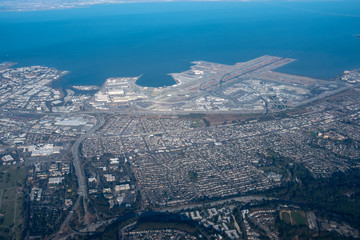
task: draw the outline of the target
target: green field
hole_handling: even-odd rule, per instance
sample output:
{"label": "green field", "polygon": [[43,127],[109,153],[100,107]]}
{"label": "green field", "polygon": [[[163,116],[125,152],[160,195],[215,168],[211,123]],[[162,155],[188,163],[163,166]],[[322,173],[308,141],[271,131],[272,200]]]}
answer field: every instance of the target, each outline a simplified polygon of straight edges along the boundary
{"label": "green field", "polygon": [[306,225],[307,221],[307,220],[304,213],[296,211],[292,211],[291,213],[292,219],[294,224],[299,225]]}
{"label": "green field", "polygon": [[3,236],[5,238],[21,239],[22,229],[22,223],[23,197],[23,193],[20,188],[23,187],[25,172],[25,167],[15,167],[17,166],[5,167],[1,166],[0,171],[0,240]]}
{"label": "green field", "polygon": [[292,225],[306,225],[307,223],[307,219],[304,213],[299,211],[281,211],[280,216],[281,219],[285,222]]}
{"label": "green field", "polygon": [[286,223],[291,224],[291,220],[290,215],[287,211],[282,211],[280,214],[281,219],[286,222]]}

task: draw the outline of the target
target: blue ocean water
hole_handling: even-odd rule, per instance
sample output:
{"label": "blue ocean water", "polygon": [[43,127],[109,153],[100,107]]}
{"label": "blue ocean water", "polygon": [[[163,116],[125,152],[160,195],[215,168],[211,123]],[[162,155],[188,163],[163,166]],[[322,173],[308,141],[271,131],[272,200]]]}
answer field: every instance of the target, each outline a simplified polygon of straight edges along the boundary
{"label": "blue ocean water", "polygon": [[360,34],[360,1],[298,1],[286,2],[269,1],[265,2],[187,2],[145,3],[93,6],[88,8],[29,12],[0,13],[0,61],[10,61],[19,62],[18,66],[45,65],[72,72],[54,85],[63,86],[82,84],[92,84],[101,85],[107,77],[136,76],[143,74],[137,83],[144,86],[159,86],[170,85],[175,82],[166,74],[188,70],[191,61],[202,60],[228,64],[249,60],[266,54],[294,58],[298,60],[278,70],[283,72],[325,79],[331,79],[343,71],[360,67],[360,40],[353,35]]}

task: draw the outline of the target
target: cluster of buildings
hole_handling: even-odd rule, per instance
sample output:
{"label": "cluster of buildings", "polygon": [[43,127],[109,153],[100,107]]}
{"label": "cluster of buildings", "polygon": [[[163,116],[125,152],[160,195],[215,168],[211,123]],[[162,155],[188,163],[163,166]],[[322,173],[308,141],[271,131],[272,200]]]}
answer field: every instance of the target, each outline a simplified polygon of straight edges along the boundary
{"label": "cluster of buildings", "polygon": [[[134,173],[138,186],[147,204],[158,206],[169,206],[178,205],[209,198],[215,198],[235,195],[272,188],[290,180],[291,176],[281,174],[277,172],[268,172],[269,167],[276,167],[286,173],[286,166],[279,165],[269,157],[269,151],[287,159],[288,164],[302,163],[316,178],[327,177],[337,171],[345,171],[355,165],[351,159],[359,159],[358,143],[360,136],[357,126],[359,119],[359,110],[355,105],[360,92],[353,90],[331,101],[324,101],[306,108],[307,113],[295,115],[287,118],[282,118],[265,121],[250,121],[240,124],[231,124],[219,126],[191,128],[191,120],[169,118],[137,117],[119,116],[110,120],[102,129],[85,140],[83,144],[82,153],[88,157],[101,156],[105,154],[122,154],[128,158],[131,169]],[[328,133],[337,139],[322,137]],[[197,175],[195,180],[190,176],[193,172]]]}
{"label": "cluster of buildings", "polygon": [[181,213],[194,220],[197,221],[206,228],[210,228],[216,231],[215,237],[218,239],[222,239],[221,235],[225,236],[229,239],[240,239],[242,232],[233,214],[231,209],[227,207],[214,207],[210,208]]}
{"label": "cluster of buildings", "polygon": [[54,113],[69,113],[78,111],[83,110],[88,100],[92,97],[89,91],[91,91],[92,90],[81,91],[83,90],[77,91],[75,88],[74,90],[70,89],[65,89],[66,96],[62,99],[51,102],[51,111]]}
{"label": "cluster of buildings", "polygon": [[[177,138],[163,136],[163,133],[173,133],[185,130],[192,130],[191,126],[192,122],[189,120],[183,120],[172,117],[167,117],[163,118],[159,117],[152,117],[146,118],[138,117],[134,117],[127,115],[120,115],[110,118],[100,131],[86,139],[82,147],[82,153],[87,157],[100,156],[105,153],[118,154],[122,154],[128,152],[143,152],[149,149],[155,150],[162,152],[168,148],[166,146],[174,145],[183,146],[185,144]],[[143,138],[150,144],[146,145]]]}
{"label": "cluster of buildings", "polygon": [[[182,210],[178,213],[197,222],[206,229],[211,229],[213,239],[221,239],[225,237],[228,239],[246,239],[257,240],[265,238],[275,240],[282,239],[280,232],[279,225],[288,224],[293,226],[307,228],[309,236],[317,236],[319,232],[335,232],[341,236],[355,239],[360,237],[359,230],[341,221],[330,220],[324,217],[319,217],[312,211],[307,212],[303,210],[297,205],[290,205],[269,201],[251,201],[250,205],[242,202],[235,201],[225,204],[216,204],[211,207],[206,206],[206,204],[202,207],[189,210]],[[288,217],[285,219],[283,213],[287,213]]]}
{"label": "cluster of buildings", "polygon": [[258,239],[259,235],[255,230],[254,232],[254,227],[251,227],[249,223],[250,222],[252,223],[263,232],[271,239],[275,239],[275,240],[279,239],[279,233],[275,226],[275,219],[278,212],[276,209],[261,208],[259,209],[251,209],[251,211],[248,210],[250,209],[244,209],[241,211],[241,215],[244,226],[245,233],[249,240],[250,239]]}
{"label": "cluster of buildings", "polygon": [[107,79],[100,90],[94,95],[94,99],[89,103],[97,109],[104,110],[108,110],[112,104],[113,105],[120,104],[141,99],[145,99],[148,97],[143,93],[142,89],[135,84],[136,80],[140,77],[135,77],[131,78],[111,78]]}
{"label": "cluster of buildings", "polygon": [[66,113],[78,111],[84,106],[85,101],[89,99],[92,95],[76,92],[70,89],[66,89],[65,95],[61,90],[55,89],[50,86],[52,82],[59,79],[68,72],[42,66],[30,66],[32,67],[10,68],[4,68],[0,70],[0,78],[1,82],[0,89],[0,104],[4,112],[11,112],[18,111],[32,113],[36,113],[57,112]]}
{"label": "cluster of buildings", "polygon": [[342,80],[347,82],[351,84],[355,84],[360,82],[360,70],[358,69],[351,71],[344,71],[344,74],[340,77],[341,79]]}
{"label": "cluster of buildings", "polygon": [[139,231],[141,230],[136,230],[125,232],[124,231],[121,235],[122,239],[127,240],[139,240],[143,239],[154,240],[163,239],[184,240],[193,240],[197,239],[196,237],[186,232],[174,229],[163,229],[161,230],[145,230]]}
{"label": "cluster of buildings", "polygon": [[[271,180],[264,173],[251,163],[252,159],[244,154],[238,146],[234,146],[234,142],[229,142],[220,146],[213,144],[200,144],[196,146],[185,148],[181,150],[167,151],[163,153],[147,153],[145,154],[137,153],[130,162],[136,177],[138,185],[149,204],[157,206],[170,206],[186,204],[211,198],[227,197],[240,194],[244,194],[251,191],[264,190],[279,184]],[[195,174],[197,178],[191,176]]]}
{"label": "cluster of buildings", "polygon": [[133,179],[131,179],[131,171],[128,166],[126,157],[117,155],[120,157],[104,157],[88,158],[85,166],[85,170],[88,174],[87,181],[88,190],[91,198],[96,199],[99,195],[104,197],[108,202],[109,210],[115,206],[119,206],[132,207],[134,204],[138,196],[137,191],[133,183]]}
{"label": "cluster of buildings", "polygon": [[237,63],[233,65],[226,65],[202,61],[194,62],[190,69],[184,72],[170,74],[176,82],[176,85],[160,88],[139,87],[135,83],[138,78],[108,78],[91,103],[98,110],[120,109],[127,111],[134,110],[142,112],[151,111],[161,113],[181,113],[185,112],[208,113],[221,113],[225,112],[252,113],[264,114],[270,111],[276,112],[289,108],[293,108],[297,106],[344,89],[348,86],[342,81],[326,81],[276,72],[272,71],[295,60],[267,55],[245,62]]}
{"label": "cluster of buildings", "polygon": [[53,161],[49,160],[44,162],[36,162],[27,166],[27,171],[26,188],[28,192],[26,195],[26,201],[29,209],[25,214],[26,219],[29,219],[29,234],[35,236],[52,233],[54,227],[58,227],[62,222],[76,200],[76,183],[74,182],[72,177],[73,171],[70,159],[60,161]]}
{"label": "cluster of buildings", "polygon": [[[87,196],[96,206],[96,201],[105,201],[108,212],[121,208],[174,207],[216,199],[248,194],[276,187],[291,181],[298,181],[287,169],[296,164],[302,164],[316,178],[328,177],[337,172],[360,166],[357,161],[360,157],[360,107],[358,102],[360,92],[356,87],[321,101],[321,97],[350,87],[343,82],[331,82],[277,73],[272,70],[293,60],[268,56],[230,66],[198,61],[189,71],[172,75],[178,83],[174,86],[156,89],[138,87],[134,82],[139,78],[110,78],[93,97],[76,91],[96,90],[92,87],[66,89],[66,95],[48,85],[66,73],[55,69],[37,66],[11,69],[0,66],[0,117],[1,165],[9,166],[24,161],[27,167],[26,200],[29,204],[30,235],[52,232],[51,226],[59,226],[74,204],[77,196],[75,173],[71,163],[78,149],[72,149],[73,143],[80,138],[80,153],[86,183]],[[243,211],[242,223],[238,223],[228,208],[207,208],[185,213],[188,217],[223,234],[226,238],[237,239],[244,235],[249,239],[257,239],[261,235],[251,227],[256,225],[272,239],[278,239],[278,233],[273,229],[276,213],[272,210]],[[320,98],[317,102],[282,115],[209,126],[206,116],[200,114],[176,116],[177,112],[192,112],[261,113],[265,114],[308,102]],[[310,228],[336,231],[358,236],[348,227],[312,217]],[[177,234],[190,240],[193,236],[169,231],[137,231],[125,233],[127,238],[132,239],[143,237],[154,238],[159,235]],[[351,83],[357,83],[358,71],[351,71],[342,76],[342,80]],[[102,126],[95,119],[94,114],[102,114],[106,120]],[[114,109],[126,111],[117,114],[105,111]],[[167,115],[157,115],[163,111]]]}
{"label": "cluster of buildings", "polygon": [[44,113],[16,111],[3,111],[1,114],[0,127],[2,145],[0,147],[1,157],[4,157],[0,162],[1,165],[15,165],[20,166],[24,164],[27,170],[25,184],[22,188],[25,196],[24,201],[24,205],[27,209],[23,216],[26,225],[30,236],[36,236],[53,233],[55,226],[55,229],[61,225],[64,219],[74,204],[77,197],[77,190],[75,174],[72,168],[72,155],[68,153],[72,143],[81,135],[88,131],[95,123],[95,118],[90,115],[68,115],[64,114],[58,115],[50,113]]}
{"label": "cluster of buildings", "polygon": [[33,67],[12,68],[1,70],[0,73],[1,84],[0,91],[0,103],[2,106],[3,111],[23,110],[31,112],[49,112],[49,102],[61,99],[62,93],[58,90],[53,89],[48,85],[53,81],[58,79],[66,73],[55,69],[39,66],[31,66]]}
{"label": "cluster of buildings", "polygon": [[353,238],[357,239],[360,238],[359,230],[352,227],[346,223],[342,222],[338,222],[331,220],[323,218],[318,217],[313,227],[316,227],[313,229],[318,229],[321,231],[335,232],[341,235],[349,238]]}
{"label": "cluster of buildings", "polygon": [[72,141],[82,134],[83,134],[95,124],[95,118],[89,115],[76,115],[78,116],[64,115],[60,116],[56,115],[41,115],[19,114],[2,114],[2,117],[0,121],[0,131],[2,134],[0,137],[1,140],[10,147],[16,147],[22,149],[28,148],[32,145],[43,144],[59,144]]}
{"label": "cluster of buildings", "polygon": [[18,162],[12,157],[12,156],[8,154],[9,155],[3,155],[5,156],[1,157],[1,165],[5,166],[14,165]]}

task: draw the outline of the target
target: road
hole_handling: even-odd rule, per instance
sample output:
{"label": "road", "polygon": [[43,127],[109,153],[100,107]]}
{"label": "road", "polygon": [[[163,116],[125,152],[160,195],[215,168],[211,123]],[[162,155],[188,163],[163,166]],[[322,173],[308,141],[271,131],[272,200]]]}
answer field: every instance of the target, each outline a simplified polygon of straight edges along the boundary
{"label": "road", "polygon": [[91,135],[97,130],[105,123],[105,119],[99,114],[96,115],[97,121],[97,123],[88,131],[83,135],[77,139],[73,145],[72,144],[71,150],[73,157],[73,164],[75,169],[75,173],[77,177],[78,185],[78,193],[79,197],[84,197],[84,199],[87,199],[87,194],[86,181],[83,170],[81,164],[80,155],[79,150],[81,142],[85,140],[87,137]]}
{"label": "road", "polygon": [[[85,205],[88,196],[87,189],[86,180],[82,166],[81,161],[80,154],[79,149],[80,151],[80,145],[87,137],[91,135],[101,127],[105,123],[105,119],[102,114],[96,114],[97,123],[88,131],[83,135],[76,140],[72,146],[71,150],[73,157],[73,163],[77,179],[78,187],[78,197],[76,201],[71,210],[64,221],[58,233],[54,237],[53,239],[59,239],[59,234],[64,231],[66,227],[70,228],[68,225],[70,219],[79,206],[81,206],[80,202],[82,199]],[[84,208],[85,214],[87,209],[84,204]]]}

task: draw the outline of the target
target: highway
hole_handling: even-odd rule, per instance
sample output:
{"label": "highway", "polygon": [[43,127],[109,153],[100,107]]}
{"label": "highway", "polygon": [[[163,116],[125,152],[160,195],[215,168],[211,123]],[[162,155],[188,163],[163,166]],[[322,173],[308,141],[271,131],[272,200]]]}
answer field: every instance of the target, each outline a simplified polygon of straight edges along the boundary
{"label": "highway", "polygon": [[60,229],[56,235],[51,239],[60,239],[59,233],[60,234],[67,228],[72,229],[68,225],[69,221],[74,213],[80,205],[81,198],[84,202],[84,206],[85,216],[87,213],[87,209],[85,205],[88,196],[87,189],[86,180],[82,166],[81,161],[79,149],[80,149],[80,145],[87,137],[91,135],[101,127],[105,123],[105,119],[102,114],[96,114],[97,123],[88,131],[83,135],[76,140],[72,146],[71,150],[73,157],[73,165],[74,167],[78,185],[78,197],[76,201],[71,210],[64,221]]}
{"label": "highway", "polygon": [[84,197],[84,199],[88,199],[87,198],[86,179],[85,178],[83,170],[81,164],[79,149],[81,142],[91,135],[97,130],[105,123],[105,119],[99,114],[96,115],[97,121],[97,123],[87,132],[76,140],[74,144],[72,145],[71,150],[73,157],[73,164],[75,169],[75,173],[77,177],[78,187],[78,193],[79,197]]}

